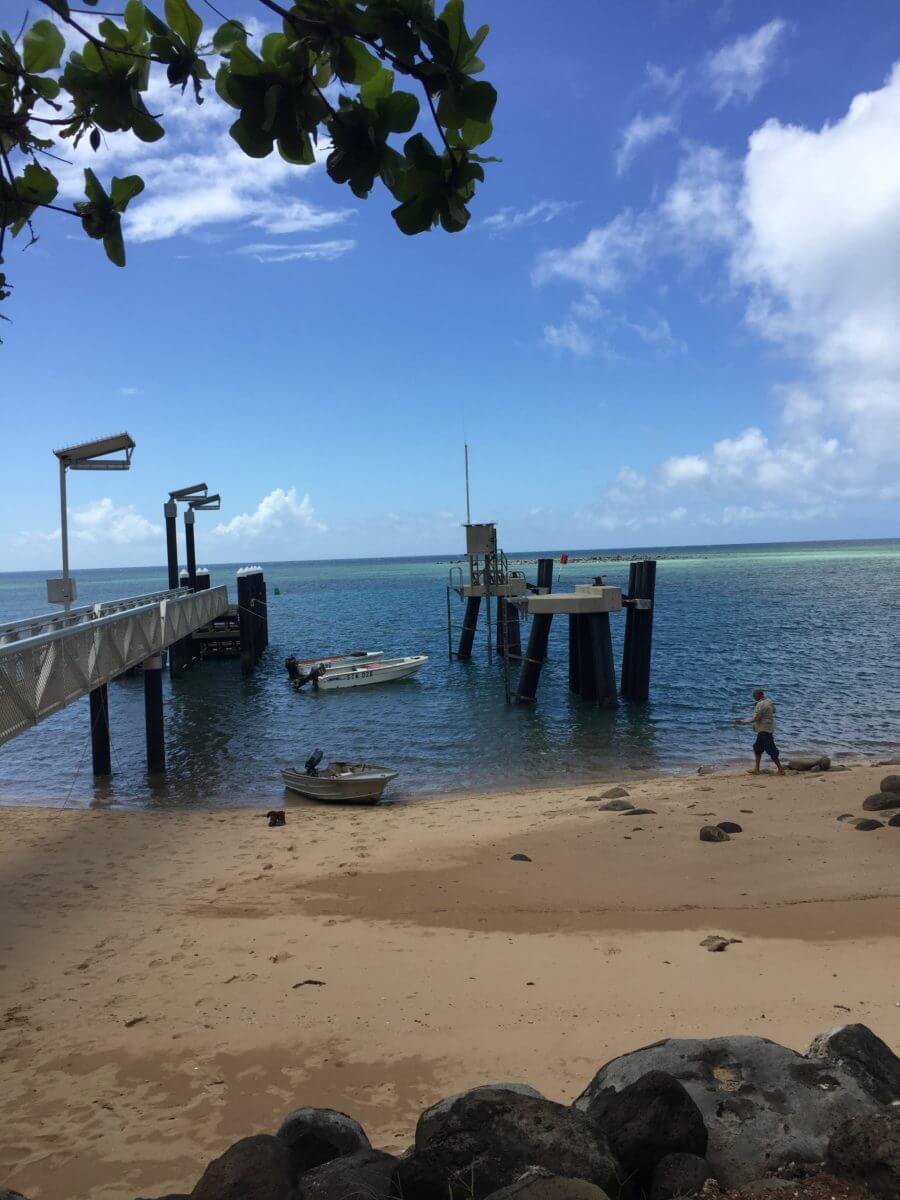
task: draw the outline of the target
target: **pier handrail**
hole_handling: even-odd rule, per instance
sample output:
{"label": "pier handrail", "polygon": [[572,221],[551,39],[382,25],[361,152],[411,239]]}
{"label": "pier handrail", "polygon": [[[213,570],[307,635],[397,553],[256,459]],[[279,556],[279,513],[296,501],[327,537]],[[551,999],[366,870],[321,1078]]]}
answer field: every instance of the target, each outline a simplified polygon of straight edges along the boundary
{"label": "pier handrail", "polygon": [[174,590],[166,590],[83,606],[65,612],[47,613],[0,624],[0,646],[10,639],[15,640],[28,630],[33,631],[27,636],[36,636],[43,628],[62,629],[92,621],[104,616],[140,607],[159,600],[173,598],[191,593],[187,587]]}
{"label": "pier handrail", "polygon": [[228,606],[227,587],[221,586],[195,592],[183,589],[97,606],[111,611],[69,625],[0,644],[0,744],[142,662],[153,657],[224,613]]}

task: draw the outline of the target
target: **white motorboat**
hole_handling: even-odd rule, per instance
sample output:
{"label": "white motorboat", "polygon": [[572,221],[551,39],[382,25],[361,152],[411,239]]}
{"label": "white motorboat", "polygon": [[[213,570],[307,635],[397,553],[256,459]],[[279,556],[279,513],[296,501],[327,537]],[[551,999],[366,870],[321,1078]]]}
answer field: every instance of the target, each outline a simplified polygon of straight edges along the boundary
{"label": "white motorboat", "polygon": [[373,662],[329,667],[311,681],[317,690],[329,690],[354,687],[403,679],[412,676],[428,661],[428,657],[423,655],[395,658],[386,658]]}
{"label": "white motorboat", "polygon": [[378,802],[386,786],[396,777],[398,773],[376,765],[338,761],[332,761],[321,773],[317,768],[323,753],[317,750],[307,761],[304,771],[297,768],[286,768],[282,770],[282,779],[287,789],[306,798],[331,803],[374,804]]}
{"label": "white motorboat", "polygon": [[321,673],[334,667],[382,660],[384,652],[379,650],[369,651],[360,650],[347,653],[303,659],[297,659],[293,654],[286,659],[284,665],[291,681],[296,686],[301,686],[311,678],[313,673]]}

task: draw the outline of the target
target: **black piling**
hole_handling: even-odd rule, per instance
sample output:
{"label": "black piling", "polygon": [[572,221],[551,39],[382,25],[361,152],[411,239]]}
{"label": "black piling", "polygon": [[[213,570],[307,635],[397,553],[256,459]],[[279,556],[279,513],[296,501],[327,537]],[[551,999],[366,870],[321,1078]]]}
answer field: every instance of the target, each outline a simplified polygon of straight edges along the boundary
{"label": "black piling", "polygon": [[579,627],[577,614],[570,614],[568,618],[569,628],[569,656],[568,660],[569,672],[569,686],[571,692],[579,693]]}
{"label": "black piling", "polygon": [[264,576],[261,569],[244,568],[237,573],[237,600],[241,666],[243,675],[252,673],[262,653],[268,644],[267,594]]}
{"label": "black piling", "polygon": [[163,707],[162,659],[158,655],[144,661],[143,673],[144,683],[147,761],[148,771],[152,774],[165,772],[165,753]]}
{"label": "black piling", "polygon": [[196,575],[196,590],[208,590],[210,587],[210,574],[208,570],[201,568]]}
{"label": "black piling", "polygon": [[470,659],[477,626],[481,602],[481,597],[472,595],[467,600],[465,614],[457,651],[457,659],[462,660]]}
{"label": "black piling", "polygon": [[108,692],[107,684],[103,684],[89,693],[90,705],[91,735],[93,775],[97,777],[111,776],[110,732],[109,727]]}
{"label": "black piling", "polygon": [[552,619],[552,613],[533,615],[527,649],[522,661],[516,697],[517,704],[530,703],[535,700],[542,667],[545,662]]}
{"label": "black piling", "polygon": [[164,505],[164,510],[167,554],[168,586],[171,591],[179,588],[179,577],[177,543],[176,523],[177,515],[177,503],[173,500],[169,500]]}
{"label": "black piling", "polygon": [[646,701],[649,697],[649,688],[652,641],[653,609],[655,593],[656,560],[645,560],[630,565],[626,619],[621,678],[621,693],[623,698],[636,701]]}
{"label": "black piling", "polygon": [[516,658],[521,655],[521,637],[519,613],[517,606],[500,597],[498,601],[497,628],[497,654],[507,654]]}
{"label": "black piling", "polygon": [[609,614],[604,612],[590,614],[583,619],[589,624],[589,631],[593,662],[594,699],[599,706],[605,708],[615,708],[618,703],[615,669],[613,654]]}
{"label": "black piling", "polygon": [[575,618],[577,625],[578,676],[579,682],[578,693],[584,701],[595,701],[597,697],[597,684],[595,676],[595,662],[593,650],[593,633],[590,614],[577,614]]}
{"label": "black piling", "polygon": [[537,561],[537,586],[547,592],[552,591],[553,569],[554,560],[551,558],[539,558]]}
{"label": "black piling", "polygon": [[188,508],[184,515],[186,556],[189,589],[193,592],[197,590],[197,575],[195,541],[195,514],[192,508]]}

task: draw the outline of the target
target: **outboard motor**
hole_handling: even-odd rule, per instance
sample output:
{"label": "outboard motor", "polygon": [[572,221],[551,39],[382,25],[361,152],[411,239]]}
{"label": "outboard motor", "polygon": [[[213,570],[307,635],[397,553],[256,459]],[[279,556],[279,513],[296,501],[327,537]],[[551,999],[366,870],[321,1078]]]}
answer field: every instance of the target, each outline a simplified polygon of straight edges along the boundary
{"label": "outboard motor", "polygon": [[305,764],[305,772],[307,776],[318,776],[317,768],[323,757],[323,751],[317,748],[308,759]]}

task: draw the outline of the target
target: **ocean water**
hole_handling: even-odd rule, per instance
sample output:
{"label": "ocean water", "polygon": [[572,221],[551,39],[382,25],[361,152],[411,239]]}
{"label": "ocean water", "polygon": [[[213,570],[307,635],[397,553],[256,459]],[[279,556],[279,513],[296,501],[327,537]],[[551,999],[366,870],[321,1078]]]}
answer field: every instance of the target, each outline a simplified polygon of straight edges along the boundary
{"label": "ocean water", "polygon": [[[733,718],[751,711],[750,688],[760,684],[777,701],[779,741],[783,748],[821,748],[840,758],[896,753],[900,738],[900,541],[642,549],[634,556],[659,554],[650,702],[603,712],[571,695],[567,686],[567,621],[557,617],[535,706],[506,706],[501,667],[487,663],[483,617],[471,662],[449,661],[446,607],[447,558],[264,563],[270,602],[270,645],[253,676],[244,679],[236,661],[209,662],[164,687],[168,769],[164,780],[149,780],[145,767],[142,678],[114,680],[109,691],[114,775],[108,782],[92,780],[87,699],[75,704],[0,748],[0,804],[171,806],[271,805],[283,802],[280,767],[302,763],[316,746],[328,756],[381,762],[401,771],[388,796],[401,801],[419,794],[571,782],[616,775],[627,769],[677,771],[748,756],[752,733],[733,727]],[[293,692],[281,664],[290,651],[302,657],[357,648],[381,649],[392,655],[425,653],[430,661],[413,680],[334,693]],[[164,568],[76,572],[80,605],[164,588]],[[47,610],[42,573],[0,573],[0,622]],[[554,590],[565,590],[602,572],[605,583],[627,584],[629,551],[615,551],[627,560],[555,565]],[[235,600],[234,565],[211,567],[212,584],[227,583]],[[618,665],[625,615],[611,617]],[[465,606],[452,596],[454,644]]]}

